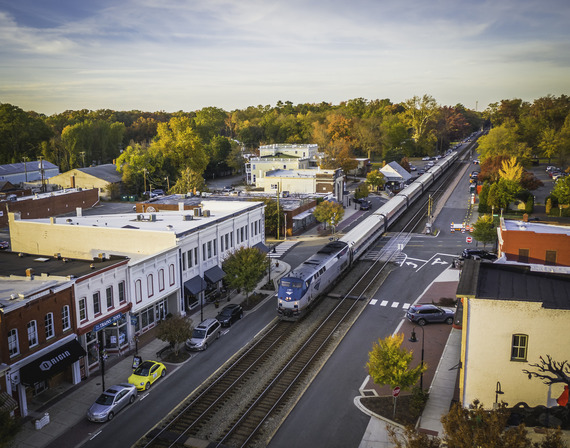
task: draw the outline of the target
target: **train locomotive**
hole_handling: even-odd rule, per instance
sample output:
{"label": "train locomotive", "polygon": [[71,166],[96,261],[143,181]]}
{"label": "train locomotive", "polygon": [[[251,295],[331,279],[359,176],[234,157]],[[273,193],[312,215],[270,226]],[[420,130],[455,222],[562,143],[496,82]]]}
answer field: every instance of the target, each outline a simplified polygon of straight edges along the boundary
{"label": "train locomotive", "polygon": [[284,277],[279,280],[277,315],[282,320],[295,321],[300,319],[314,303],[317,298],[328,290],[341,276],[343,272],[367,250],[410,205],[434,183],[459,156],[457,152],[453,152],[440,160],[426,172],[339,239],[335,241],[330,242],[307,260]]}

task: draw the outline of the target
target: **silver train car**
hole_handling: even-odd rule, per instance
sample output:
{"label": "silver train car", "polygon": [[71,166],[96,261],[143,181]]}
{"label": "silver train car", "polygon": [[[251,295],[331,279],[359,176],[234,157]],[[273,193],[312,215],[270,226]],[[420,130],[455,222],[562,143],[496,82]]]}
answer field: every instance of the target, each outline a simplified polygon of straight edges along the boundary
{"label": "silver train car", "polygon": [[279,280],[277,315],[282,320],[296,321],[300,319],[315,302],[316,298],[324,293],[340,278],[342,273],[369,248],[410,205],[434,183],[458,157],[457,152],[453,152],[439,160],[425,173],[339,239],[329,243],[294,270]]}

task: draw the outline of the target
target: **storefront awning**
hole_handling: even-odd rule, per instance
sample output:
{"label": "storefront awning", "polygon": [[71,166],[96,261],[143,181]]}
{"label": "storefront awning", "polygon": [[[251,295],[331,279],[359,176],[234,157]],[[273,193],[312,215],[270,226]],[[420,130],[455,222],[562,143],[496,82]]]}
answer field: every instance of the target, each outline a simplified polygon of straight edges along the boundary
{"label": "storefront awning", "polygon": [[269,251],[269,249],[264,243],[260,242],[259,242],[254,245],[251,247],[255,248],[264,253],[268,253]]}
{"label": "storefront awning", "polygon": [[191,279],[185,282],[184,285],[185,290],[187,290],[190,294],[195,295],[196,295],[205,290],[207,286],[206,282],[199,276],[196,276]]}
{"label": "storefront awning", "polygon": [[51,377],[65,369],[68,366],[87,354],[78,341],[75,339],[56,348],[45,355],[24,366],[20,370],[20,374],[21,382],[26,385],[32,385]]}
{"label": "storefront awning", "polygon": [[217,265],[213,267],[204,272],[205,279],[210,283],[214,284],[218,282],[223,279],[223,277],[226,275],[225,272]]}

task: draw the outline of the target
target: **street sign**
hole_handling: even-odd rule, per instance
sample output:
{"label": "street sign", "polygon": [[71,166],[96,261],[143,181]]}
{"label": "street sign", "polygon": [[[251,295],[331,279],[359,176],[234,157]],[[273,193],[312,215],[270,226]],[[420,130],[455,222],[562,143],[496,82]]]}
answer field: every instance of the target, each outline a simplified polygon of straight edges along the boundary
{"label": "street sign", "polygon": [[401,390],[399,386],[396,386],[393,390],[392,394],[394,398],[398,397],[400,393],[400,389]]}
{"label": "street sign", "polygon": [[472,243],[472,237],[468,236],[470,237],[466,237],[466,242],[468,243]]}

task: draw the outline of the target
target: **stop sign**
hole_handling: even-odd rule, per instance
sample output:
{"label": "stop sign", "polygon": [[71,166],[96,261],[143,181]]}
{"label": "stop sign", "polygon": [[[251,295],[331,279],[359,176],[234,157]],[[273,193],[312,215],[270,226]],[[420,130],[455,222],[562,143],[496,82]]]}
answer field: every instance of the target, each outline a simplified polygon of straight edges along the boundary
{"label": "stop sign", "polygon": [[400,393],[400,389],[401,390],[399,386],[396,386],[393,390],[392,395],[393,393],[393,397],[398,397]]}

